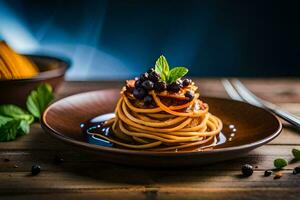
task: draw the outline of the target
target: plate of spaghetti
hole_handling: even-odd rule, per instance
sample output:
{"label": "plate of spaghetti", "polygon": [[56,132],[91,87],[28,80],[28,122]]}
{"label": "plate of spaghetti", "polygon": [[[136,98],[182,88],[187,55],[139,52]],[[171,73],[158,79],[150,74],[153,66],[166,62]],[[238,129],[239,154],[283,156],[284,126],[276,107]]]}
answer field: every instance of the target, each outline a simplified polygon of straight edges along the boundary
{"label": "plate of spaghetti", "polygon": [[184,67],[170,67],[165,57],[161,55],[156,62],[154,67],[134,79],[125,81],[121,89],[113,89],[89,92],[75,95],[59,100],[48,107],[42,116],[42,126],[46,132],[65,142],[98,154],[103,160],[130,165],[162,167],[204,164],[238,157],[272,140],[281,132],[282,126],[278,119],[268,111],[243,102],[212,97],[202,97],[195,82],[190,79],[183,77],[188,73],[188,69]]}

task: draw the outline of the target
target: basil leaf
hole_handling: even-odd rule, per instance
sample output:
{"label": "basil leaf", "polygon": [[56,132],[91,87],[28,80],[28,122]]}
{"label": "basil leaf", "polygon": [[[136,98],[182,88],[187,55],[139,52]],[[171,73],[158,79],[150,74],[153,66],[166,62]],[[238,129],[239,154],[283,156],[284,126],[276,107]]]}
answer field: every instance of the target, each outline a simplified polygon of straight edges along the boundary
{"label": "basil leaf", "polygon": [[52,91],[52,87],[48,84],[42,84],[36,89],[38,90],[33,90],[28,97],[26,102],[27,108],[32,115],[37,118],[41,118],[40,117],[42,113],[49,104],[54,98],[53,92]]}
{"label": "basil leaf", "polygon": [[295,159],[300,160],[300,150],[295,148],[293,148],[292,151],[292,153]]}
{"label": "basil leaf", "polygon": [[0,126],[0,141],[8,141],[15,140],[17,136],[17,132],[20,124],[20,120],[11,120],[6,123]]}
{"label": "basil leaf", "polygon": [[5,105],[0,105],[0,115],[11,118],[15,119],[24,120],[31,124],[34,120],[33,116],[29,114],[21,108],[17,106],[9,104]]}
{"label": "basil leaf", "polygon": [[184,67],[176,67],[172,69],[171,69],[168,75],[168,81],[167,79],[168,83],[170,83],[175,82],[176,80],[182,77],[188,73],[188,69]]}
{"label": "basil leaf", "polygon": [[30,130],[30,125],[27,121],[21,120],[17,131],[17,136],[20,136],[28,134]]}
{"label": "basil leaf", "polygon": [[8,117],[2,116],[0,114],[0,126],[1,126],[7,123],[7,122],[12,120],[13,119]]}
{"label": "basil leaf", "polygon": [[161,79],[165,81],[166,81],[168,76],[169,70],[169,65],[166,59],[162,54],[157,60],[155,66],[155,71],[160,74]]}
{"label": "basil leaf", "polygon": [[279,159],[275,159],[274,162],[274,166],[278,169],[280,169],[286,166],[287,166],[288,163],[285,159],[281,158],[277,158]]}

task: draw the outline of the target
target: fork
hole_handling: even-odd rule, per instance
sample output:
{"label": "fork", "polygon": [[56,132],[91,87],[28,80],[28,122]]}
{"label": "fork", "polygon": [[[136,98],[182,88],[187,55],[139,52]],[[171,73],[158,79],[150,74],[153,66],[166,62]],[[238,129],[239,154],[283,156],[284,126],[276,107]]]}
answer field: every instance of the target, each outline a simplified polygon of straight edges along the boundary
{"label": "fork", "polygon": [[227,79],[222,79],[222,83],[227,93],[231,98],[235,100],[248,102],[248,103],[268,110],[272,112],[281,118],[285,120],[298,128],[300,128],[300,118],[297,116],[291,113],[272,103],[259,98],[255,95],[248,89],[246,87],[242,82],[237,79],[234,79],[231,81]]}

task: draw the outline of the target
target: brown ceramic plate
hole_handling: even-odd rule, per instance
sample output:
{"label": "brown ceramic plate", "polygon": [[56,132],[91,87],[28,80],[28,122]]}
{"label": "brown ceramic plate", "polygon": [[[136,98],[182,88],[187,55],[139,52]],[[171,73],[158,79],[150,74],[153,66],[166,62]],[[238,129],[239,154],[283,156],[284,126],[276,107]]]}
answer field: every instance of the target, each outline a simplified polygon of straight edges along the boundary
{"label": "brown ceramic plate", "polygon": [[[274,115],[267,111],[249,104],[233,100],[210,97],[203,97],[202,99],[209,104],[210,112],[221,118],[224,124],[224,128],[223,132],[228,141],[211,150],[201,151],[167,152],[158,152],[131,150],[114,147],[107,147],[90,144],[86,142],[85,137],[80,128],[81,123],[93,118],[102,114],[113,112],[114,108],[119,97],[119,90],[103,90],[78,94],[59,100],[48,107],[44,113],[42,119],[42,128],[49,134],[67,143],[79,148],[91,151],[106,161],[123,164],[139,166],[144,166],[163,167],[170,166],[175,167],[180,166],[206,164],[218,161],[231,159],[239,157],[252,150],[274,139],[282,131],[282,126],[280,122]],[[234,125],[236,129],[235,136],[232,138],[232,131],[228,131],[230,125]],[[231,136],[231,141],[228,140]]]}

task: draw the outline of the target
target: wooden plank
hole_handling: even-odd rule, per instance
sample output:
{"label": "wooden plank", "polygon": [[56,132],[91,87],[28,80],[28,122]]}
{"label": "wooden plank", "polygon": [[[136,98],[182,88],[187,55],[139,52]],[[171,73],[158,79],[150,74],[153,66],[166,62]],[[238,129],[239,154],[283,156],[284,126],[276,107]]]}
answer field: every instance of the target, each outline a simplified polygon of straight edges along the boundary
{"label": "wooden plank", "polygon": [[[125,172],[123,176],[137,172],[141,173],[146,173],[157,170],[153,169],[144,170],[141,168],[135,168],[123,166],[119,166],[103,162],[100,157],[94,154],[71,149],[62,152],[54,150],[42,150],[38,151],[34,150],[26,151],[0,151],[0,172],[29,172],[32,165],[36,163],[42,166],[44,171],[67,171],[80,172],[83,170],[89,173],[93,173],[94,169],[99,169],[108,174],[112,173],[116,170]],[[277,145],[266,145],[251,152],[247,155],[237,159],[204,166],[197,166],[188,169],[192,171],[217,171],[221,170],[228,171],[239,171],[243,163],[248,163],[254,166],[256,171],[263,171],[267,169],[273,168],[273,163],[274,159],[281,157],[286,159],[293,163],[284,168],[291,171],[295,166],[300,166],[300,162],[293,162],[292,161],[293,157],[291,151],[292,147],[287,145],[281,145],[279,149]],[[54,164],[54,159],[57,154],[64,159],[64,163],[60,165]],[[9,162],[5,162],[4,159],[9,159]],[[300,148],[300,146],[294,146]]]}
{"label": "wooden plank", "polygon": [[260,171],[255,171],[252,176],[247,178],[241,177],[239,172],[235,171],[202,171],[200,170],[191,172],[187,170],[183,171],[173,170],[159,170],[155,172],[149,172],[146,174],[134,173],[129,176],[124,177],[125,174],[115,170],[115,173],[108,174],[104,174],[100,168],[93,175],[83,174],[76,174],[68,171],[62,172],[43,172],[36,176],[30,176],[29,173],[23,172],[1,172],[0,193],[12,193],[23,192],[29,189],[33,192],[36,190],[44,190],[48,189],[54,192],[57,190],[82,190],[99,189],[103,190],[125,188],[136,189],[146,187],[159,188],[163,188],[167,187],[187,189],[192,188],[263,188],[294,188],[299,186],[300,182],[300,175],[294,175],[289,171],[283,171],[283,176],[279,179],[273,179],[273,177],[264,177]]}
{"label": "wooden plank", "polygon": [[298,199],[299,197],[297,192],[299,192],[299,188],[256,188],[249,189],[239,188],[228,188],[224,189],[220,188],[219,189],[185,188],[184,189],[180,188],[145,188],[143,189],[121,189],[99,190],[91,190],[83,192],[80,190],[70,192],[65,190],[61,191],[57,191],[54,193],[48,193],[44,191],[37,192],[33,193],[18,194],[10,195],[2,195],[1,199],[5,200],[16,199],[30,199],[34,200],[47,199],[54,199],[58,200],[63,199],[84,199],[95,200],[104,199],[119,200],[121,196],[123,199],[141,200],[168,199],[176,200],[181,199],[189,200],[202,199],[212,199],[216,200],[233,199],[241,200],[272,199],[276,200],[287,199]]}

